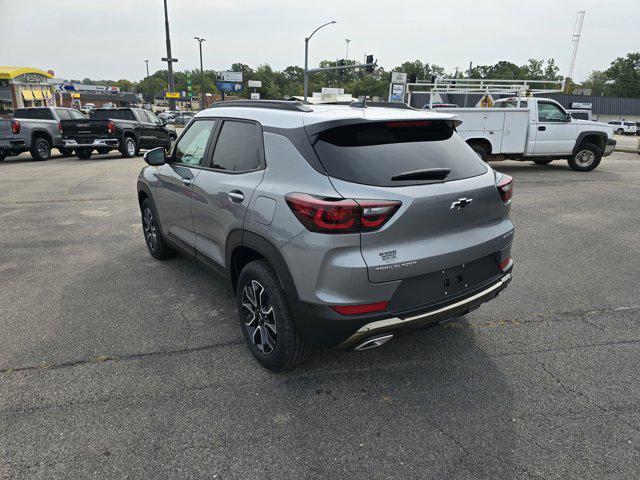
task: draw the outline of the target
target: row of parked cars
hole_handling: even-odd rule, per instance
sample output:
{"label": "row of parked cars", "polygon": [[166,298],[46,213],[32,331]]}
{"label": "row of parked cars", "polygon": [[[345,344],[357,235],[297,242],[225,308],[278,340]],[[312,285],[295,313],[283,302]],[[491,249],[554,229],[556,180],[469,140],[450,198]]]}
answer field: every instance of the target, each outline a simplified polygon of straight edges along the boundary
{"label": "row of parked cars", "polygon": [[33,159],[42,161],[50,158],[52,149],[56,148],[64,156],[75,155],[82,159],[89,159],[94,152],[105,154],[112,150],[119,150],[124,157],[133,157],[142,149],[161,147],[169,150],[177,137],[175,128],[152,112],[139,108],[94,109],[89,119],[76,109],[57,107],[35,107],[16,109],[11,119],[0,119],[0,162],[9,156],[29,151]]}

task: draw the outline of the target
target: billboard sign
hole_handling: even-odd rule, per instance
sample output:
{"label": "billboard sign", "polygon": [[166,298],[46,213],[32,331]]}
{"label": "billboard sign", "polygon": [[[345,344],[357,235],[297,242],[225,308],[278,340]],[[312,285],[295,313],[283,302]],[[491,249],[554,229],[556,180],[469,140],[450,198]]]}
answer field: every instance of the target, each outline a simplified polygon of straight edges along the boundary
{"label": "billboard sign", "polygon": [[165,95],[166,98],[179,99],[180,97],[180,93],[178,92],[166,92]]}
{"label": "billboard sign", "polygon": [[251,88],[261,88],[262,86],[262,82],[258,80],[249,80],[248,82],[248,86]]}
{"label": "billboard sign", "polygon": [[231,82],[223,81],[218,81],[217,83],[216,81],[216,86],[219,91],[227,93],[234,92],[238,92],[242,90],[242,84],[240,83]]}
{"label": "billboard sign", "polygon": [[391,82],[395,84],[405,84],[407,81],[407,74],[403,72],[392,72],[391,75]]}
{"label": "billboard sign", "polygon": [[405,84],[401,83],[393,83],[390,90],[389,101],[392,102],[404,102]]}
{"label": "billboard sign", "polygon": [[224,71],[219,73],[219,79],[225,82],[241,83],[243,81],[242,72]]}

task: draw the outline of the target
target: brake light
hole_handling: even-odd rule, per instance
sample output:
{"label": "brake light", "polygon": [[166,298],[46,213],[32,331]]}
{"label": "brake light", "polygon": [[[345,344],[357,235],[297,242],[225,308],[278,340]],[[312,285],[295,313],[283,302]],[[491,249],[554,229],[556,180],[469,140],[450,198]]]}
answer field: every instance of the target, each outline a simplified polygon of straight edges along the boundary
{"label": "brake light", "polygon": [[112,121],[108,121],[107,124],[107,133],[111,134],[115,133],[115,123]]}
{"label": "brake light", "polygon": [[332,306],[331,308],[338,313],[342,315],[352,315],[370,313],[376,312],[383,311],[387,308],[389,301],[380,302],[369,304],[358,305],[338,306]]}
{"label": "brake light", "polygon": [[386,122],[385,125],[390,128],[416,127],[420,127],[429,126],[434,122],[427,120],[415,120],[413,121],[394,121]]}
{"label": "brake light", "polygon": [[61,122],[59,120],[58,125],[58,129],[60,134],[63,134],[63,127]]}
{"label": "brake light", "polygon": [[500,270],[505,270],[509,265],[511,261],[511,258],[509,257],[499,263],[499,266]]}
{"label": "brake light", "polygon": [[19,121],[17,120],[12,120],[11,123],[12,134],[19,134],[21,130],[21,126]]}
{"label": "brake light", "polygon": [[309,231],[321,233],[351,233],[378,229],[388,221],[401,205],[400,201],[340,199],[322,198],[300,193],[290,193],[285,196],[286,201],[295,216]]}
{"label": "brake light", "polygon": [[506,204],[509,203],[513,196],[513,178],[507,175],[502,175],[501,179],[495,184],[499,192],[503,202]]}

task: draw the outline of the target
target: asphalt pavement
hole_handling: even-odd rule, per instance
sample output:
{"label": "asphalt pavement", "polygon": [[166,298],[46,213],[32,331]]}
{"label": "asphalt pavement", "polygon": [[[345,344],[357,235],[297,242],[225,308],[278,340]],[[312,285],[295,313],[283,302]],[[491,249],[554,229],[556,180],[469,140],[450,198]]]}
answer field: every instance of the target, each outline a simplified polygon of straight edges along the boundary
{"label": "asphalt pavement", "polygon": [[115,154],[32,162],[26,155],[0,163],[0,479],[171,478],[261,479],[352,478],[383,479],[636,479],[640,477],[640,216],[638,208],[640,156],[616,152],[591,173],[575,173],[560,161],[547,166],[505,161],[492,166],[516,178],[512,217],[516,227],[514,246],[514,280],[505,292],[467,317],[397,338],[381,348],[364,352],[318,351],[307,364],[291,372],[276,375],[258,366],[245,347],[235,314],[233,299],[218,278],[183,256],[161,263],[149,256],[142,237],[135,185],[142,158],[124,159]]}

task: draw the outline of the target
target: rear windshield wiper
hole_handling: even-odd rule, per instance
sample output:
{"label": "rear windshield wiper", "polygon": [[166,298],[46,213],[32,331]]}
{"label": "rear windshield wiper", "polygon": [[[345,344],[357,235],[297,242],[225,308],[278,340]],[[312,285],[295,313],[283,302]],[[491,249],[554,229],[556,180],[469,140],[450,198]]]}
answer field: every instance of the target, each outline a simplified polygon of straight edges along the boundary
{"label": "rear windshield wiper", "polygon": [[405,172],[394,176],[390,179],[393,181],[420,180],[444,180],[451,172],[450,168],[432,168],[407,172]]}

